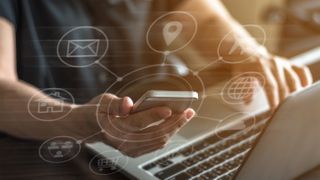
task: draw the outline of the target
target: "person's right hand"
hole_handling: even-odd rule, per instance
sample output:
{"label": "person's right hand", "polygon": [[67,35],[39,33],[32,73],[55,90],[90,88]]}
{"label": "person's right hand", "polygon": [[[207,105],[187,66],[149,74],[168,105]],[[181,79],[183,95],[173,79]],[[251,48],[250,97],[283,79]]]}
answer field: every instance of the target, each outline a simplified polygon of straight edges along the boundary
{"label": "person's right hand", "polygon": [[[167,107],[157,107],[144,111],[132,114],[130,114],[133,104],[132,100],[128,97],[120,98],[111,94],[104,94],[93,99],[88,105],[99,104],[97,114],[100,125],[104,131],[103,140],[108,144],[119,150],[124,154],[134,157],[160,149],[165,146],[171,136],[178,132],[180,128],[184,126],[195,114],[194,110],[190,109],[185,110],[182,114],[175,114]],[[161,124],[150,126],[150,125],[161,120],[165,120]],[[87,108],[79,106],[81,107],[77,107],[83,110]],[[91,111],[91,118],[93,115]]]}

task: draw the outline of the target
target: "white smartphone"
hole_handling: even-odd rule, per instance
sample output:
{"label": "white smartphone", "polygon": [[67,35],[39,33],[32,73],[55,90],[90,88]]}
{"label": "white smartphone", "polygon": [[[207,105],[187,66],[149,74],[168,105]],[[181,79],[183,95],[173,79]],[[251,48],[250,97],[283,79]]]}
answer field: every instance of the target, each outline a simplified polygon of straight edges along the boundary
{"label": "white smartphone", "polygon": [[182,112],[191,106],[194,101],[198,100],[198,93],[194,91],[170,91],[154,90],[150,90],[145,93],[141,98],[137,100],[133,107],[132,112],[133,113],[134,113],[146,110],[154,107],[165,106],[171,108],[173,112],[177,113],[181,113]]}

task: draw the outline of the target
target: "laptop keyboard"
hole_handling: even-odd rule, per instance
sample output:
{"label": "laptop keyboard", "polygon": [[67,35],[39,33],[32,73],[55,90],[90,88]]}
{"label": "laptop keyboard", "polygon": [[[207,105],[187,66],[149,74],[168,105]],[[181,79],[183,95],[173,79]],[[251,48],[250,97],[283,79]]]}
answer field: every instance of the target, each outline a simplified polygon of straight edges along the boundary
{"label": "laptop keyboard", "polygon": [[248,128],[241,131],[225,131],[224,138],[218,137],[217,135],[213,135],[173,153],[145,165],[142,168],[157,178],[163,180],[184,180],[188,179],[195,180],[209,180],[213,179],[226,180],[232,179],[243,162],[246,155],[252,147],[255,140],[261,132],[268,119],[263,119],[255,124],[254,127]]}

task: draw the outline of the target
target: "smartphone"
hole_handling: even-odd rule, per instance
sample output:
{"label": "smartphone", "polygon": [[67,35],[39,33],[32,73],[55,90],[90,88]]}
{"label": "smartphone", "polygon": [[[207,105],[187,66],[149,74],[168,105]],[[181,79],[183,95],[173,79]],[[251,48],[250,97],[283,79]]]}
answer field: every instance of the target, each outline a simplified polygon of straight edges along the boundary
{"label": "smartphone", "polygon": [[198,93],[194,91],[170,91],[154,90],[150,90],[145,93],[141,98],[136,101],[131,112],[134,113],[146,110],[154,107],[165,106],[171,108],[171,110],[175,113],[180,113],[182,112],[191,106],[194,101],[198,100]]}

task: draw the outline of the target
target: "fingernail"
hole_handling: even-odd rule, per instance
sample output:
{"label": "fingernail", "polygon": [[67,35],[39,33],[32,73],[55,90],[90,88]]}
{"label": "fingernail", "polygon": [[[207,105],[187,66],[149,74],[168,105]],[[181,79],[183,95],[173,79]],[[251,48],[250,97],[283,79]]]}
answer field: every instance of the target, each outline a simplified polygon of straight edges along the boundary
{"label": "fingernail", "polygon": [[159,112],[159,113],[161,117],[166,118],[171,116],[172,114],[172,113],[171,109],[166,108],[164,109]]}
{"label": "fingernail", "polygon": [[132,106],[133,104],[133,102],[131,98],[129,97],[124,97],[123,99],[123,103],[128,106]]}
{"label": "fingernail", "polygon": [[133,105],[133,100],[132,102],[131,98],[128,97],[124,97],[122,100],[121,108],[120,109],[120,114],[122,115],[126,115],[130,113],[128,112],[130,112]]}
{"label": "fingernail", "polygon": [[191,120],[195,114],[195,111],[192,109],[191,109],[187,111],[186,116],[187,120]]}

